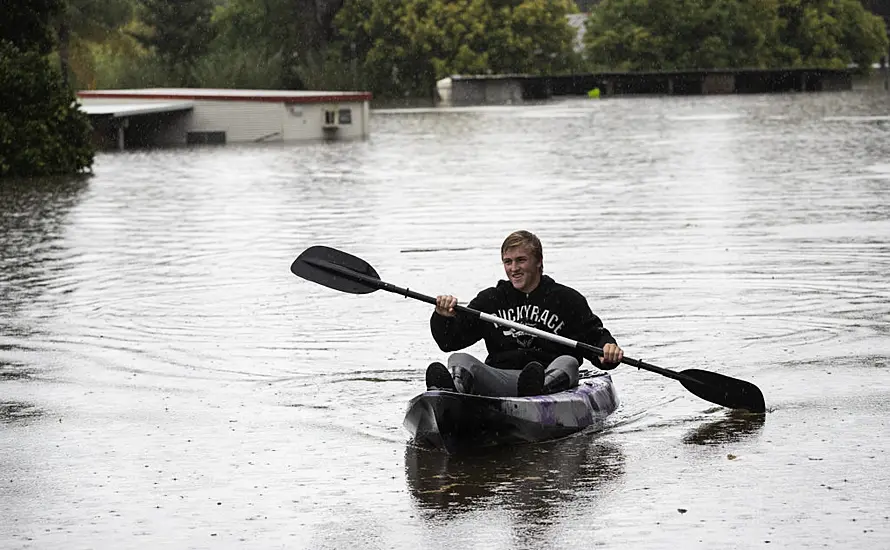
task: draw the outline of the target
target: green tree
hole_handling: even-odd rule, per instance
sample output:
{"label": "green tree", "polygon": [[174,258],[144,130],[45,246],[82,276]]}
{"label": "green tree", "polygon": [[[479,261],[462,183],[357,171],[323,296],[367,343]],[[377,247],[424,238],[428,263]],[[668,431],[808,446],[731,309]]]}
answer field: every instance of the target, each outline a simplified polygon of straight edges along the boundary
{"label": "green tree", "polygon": [[574,0],[580,12],[584,13],[588,13],[596,8],[596,7],[602,0]]}
{"label": "green tree", "polygon": [[18,48],[25,50],[34,50],[42,54],[48,54],[55,46],[55,39],[49,19],[60,13],[64,7],[64,0],[5,0],[0,21],[0,40],[6,40]]}
{"label": "green tree", "polygon": [[89,140],[90,128],[86,115],[78,110],[70,90],[63,82],[59,73],[38,50],[24,51],[8,41],[0,40],[0,178],[71,174],[87,170],[93,163],[93,150]]}
{"label": "green tree", "polygon": [[125,41],[127,38],[121,28],[130,21],[133,15],[133,5],[131,0],[67,0],[65,7],[55,19],[55,27],[58,38],[58,51],[62,76],[67,82],[72,76],[76,77],[74,82],[81,85],[90,83],[92,74],[93,57],[90,45]]}
{"label": "green tree", "polygon": [[572,0],[408,0],[396,3],[389,0],[348,0],[335,20],[341,59],[356,59],[366,86],[377,94],[385,96],[425,96],[431,94],[436,80],[452,74],[509,73],[539,74],[567,71],[575,62],[573,48],[574,33],[565,16],[576,9]]}
{"label": "green tree", "polygon": [[76,173],[88,168],[92,165],[93,152],[89,139],[89,124],[85,115],[77,109],[72,92],[65,84],[58,71],[51,66],[46,55],[55,46],[51,20],[59,14],[64,6],[61,1],[43,0],[7,0],[0,23],[0,178]]}
{"label": "green tree", "polygon": [[842,68],[854,63],[865,69],[886,53],[888,44],[885,25],[882,18],[869,12],[858,0],[781,0],[779,13],[783,23],[781,35],[782,42],[785,46],[781,60],[785,65],[796,66]]}
{"label": "green tree", "polygon": [[[265,80],[272,87],[294,88],[299,62],[290,52],[295,48],[297,29],[292,12],[292,0],[232,0],[215,10],[213,21],[217,34],[211,57],[221,56],[233,59],[234,63],[224,67],[223,72],[232,72],[231,79],[239,81]],[[254,68],[265,66],[275,73],[262,77],[254,72]],[[266,87],[252,83],[251,87]]]}
{"label": "green tree", "polygon": [[214,38],[211,17],[214,7],[213,0],[141,0],[141,6],[138,12],[142,22],[147,26],[147,30],[132,32],[133,36],[144,46],[156,54],[165,66],[184,84],[192,84],[191,69],[196,60],[208,51],[209,45]]}
{"label": "green tree", "polygon": [[779,21],[777,0],[753,0],[742,2],[731,0],[604,0],[588,17],[584,39],[586,56],[594,70],[669,70],[691,68],[739,67],[764,67],[771,63],[778,40]]}
{"label": "green tree", "polygon": [[237,79],[253,74],[251,59],[256,59],[256,65],[279,71],[278,78],[282,87],[302,89],[312,73],[327,69],[324,63],[327,47],[333,35],[332,21],[345,0],[231,0],[218,8],[214,16],[214,23],[219,32],[219,38],[214,46],[219,55],[228,54],[244,61],[236,63],[239,68]]}
{"label": "green tree", "polygon": [[817,67],[845,67],[851,63],[868,66],[882,55],[887,46],[883,20],[867,12],[857,0],[752,0],[744,2],[733,0],[603,0],[588,18],[585,36],[585,55],[594,70],[658,70],[724,68]]}

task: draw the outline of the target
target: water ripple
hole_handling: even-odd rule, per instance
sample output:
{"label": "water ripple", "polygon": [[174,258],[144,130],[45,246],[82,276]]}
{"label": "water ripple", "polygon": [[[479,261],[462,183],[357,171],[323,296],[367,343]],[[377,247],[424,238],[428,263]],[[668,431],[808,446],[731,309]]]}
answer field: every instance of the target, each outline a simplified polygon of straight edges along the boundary
{"label": "water ripple", "polygon": [[336,246],[369,260],[386,280],[430,294],[449,292],[466,299],[501,276],[497,251],[504,234],[524,226],[544,239],[547,271],[582,291],[624,344],[683,365],[707,354],[742,374],[784,352],[838,354],[848,347],[878,355],[884,353],[890,296],[883,277],[890,268],[890,208],[883,198],[889,177],[886,114],[867,97],[848,102],[843,94],[813,97],[647,98],[630,101],[565,100],[527,106],[375,111],[373,137],[365,142],[180,149],[100,155],[91,179],[4,188],[0,250],[4,350],[0,358],[27,359],[29,369],[66,377],[56,355],[82,367],[151,374],[175,386],[180,378],[222,383],[297,380],[323,373],[350,373],[356,389],[373,377],[402,379],[439,354],[426,332],[429,307],[392,296],[346,296],[292,277],[286,269],[297,254],[314,243]]}

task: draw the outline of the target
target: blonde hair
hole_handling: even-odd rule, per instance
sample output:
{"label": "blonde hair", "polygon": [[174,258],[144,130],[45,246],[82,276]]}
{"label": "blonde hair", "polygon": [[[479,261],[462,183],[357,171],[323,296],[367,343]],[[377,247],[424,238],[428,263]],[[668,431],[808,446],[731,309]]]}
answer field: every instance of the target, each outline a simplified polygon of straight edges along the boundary
{"label": "blonde hair", "polygon": [[537,236],[528,231],[520,230],[512,233],[506,237],[501,247],[502,257],[507,250],[519,246],[527,246],[539,261],[543,261],[543,254],[541,242]]}

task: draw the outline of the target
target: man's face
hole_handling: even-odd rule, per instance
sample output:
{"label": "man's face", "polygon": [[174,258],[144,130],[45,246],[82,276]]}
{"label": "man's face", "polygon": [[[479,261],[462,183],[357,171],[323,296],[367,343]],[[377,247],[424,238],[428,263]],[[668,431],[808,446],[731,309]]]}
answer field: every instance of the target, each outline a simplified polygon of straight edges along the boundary
{"label": "man's face", "polygon": [[502,256],[502,260],[506,275],[508,279],[517,290],[528,293],[535,289],[540,284],[542,269],[542,261],[538,260],[533,254],[528,246],[524,245],[520,245],[506,250]]}

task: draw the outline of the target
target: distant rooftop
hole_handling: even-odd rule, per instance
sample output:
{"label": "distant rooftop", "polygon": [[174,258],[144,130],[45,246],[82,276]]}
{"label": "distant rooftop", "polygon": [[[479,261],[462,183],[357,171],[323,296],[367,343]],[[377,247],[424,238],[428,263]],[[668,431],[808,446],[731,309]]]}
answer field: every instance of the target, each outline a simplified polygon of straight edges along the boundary
{"label": "distant rooftop", "polygon": [[249,101],[303,103],[311,103],[337,101],[369,101],[373,95],[369,92],[349,91],[268,90],[238,89],[189,88],[148,88],[144,89],[92,90],[78,91],[79,98],[128,99],[185,100],[223,101]]}

